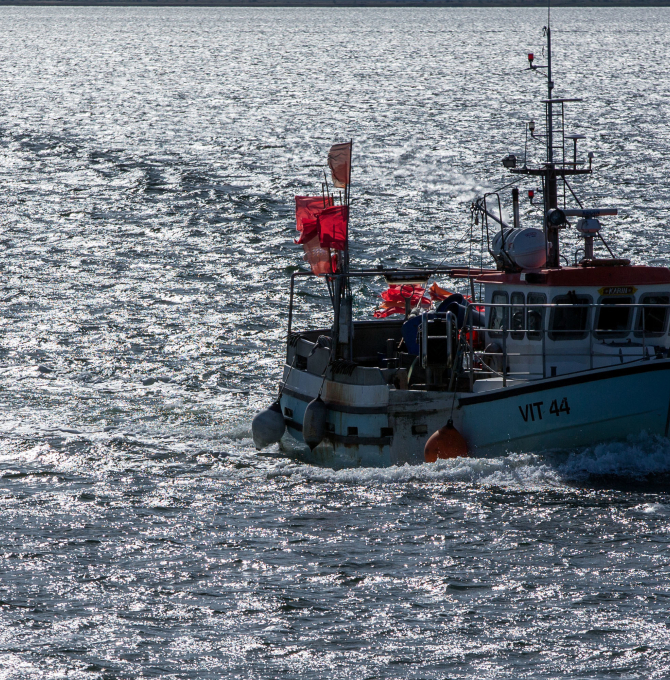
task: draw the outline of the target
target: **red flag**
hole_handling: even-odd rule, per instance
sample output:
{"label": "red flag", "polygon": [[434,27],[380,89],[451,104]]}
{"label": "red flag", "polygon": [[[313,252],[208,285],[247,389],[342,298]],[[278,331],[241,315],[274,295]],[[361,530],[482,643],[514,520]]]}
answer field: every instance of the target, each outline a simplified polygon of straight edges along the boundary
{"label": "red flag", "polygon": [[351,157],[351,142],[332,145],[328,155],[328,162],[331,172],[334,185],[337,188],[346,188],[349,182],[350,177]]}
{"label": "red flag", "polygon": [[309,263],[313,273],[318,275],[323,274],[329,274],[333,273],[330,250],[320,246],[318,235],[312,231],[312,236],[306,238],[302,245],[305,253],[303,259]]}
{"label": "red flag", "polygon": [[340,205],[328,208],[322,211],[318,217],[318,223],[320,243],[322,247],[338,250],[344,250],[346,245],[348,213],[348,207]]}
{"label": "red flag", "polygon": [[296,206],[296,227],[300,235],[296,243],[301,244],[305,253],[303,259],[308,262],[314,274],[328,274],[333,273],[330,250],[321,246],[318,231],[319,226],[318,217],[325,210],[334,204],[332,197],[316,196],[318,197],[295,196]]}
{"label": "red flag", "polygon": [[302,232],[299,237],[295,242],[297,244],[302,244],[309,240],[317,234],[318,224],[317,219],[312,219],[308,220],[303,220],[303,228]]}
{"label": "red flag", "polygon": [[295,196],[296,206],[296,224],[298,232],[303,232],[306,226],[310,227],[307,231],[316,229],[316,219],[320,212],[333,205],[333,201],[332,197],[324,197],[320,196],[316,197]]}

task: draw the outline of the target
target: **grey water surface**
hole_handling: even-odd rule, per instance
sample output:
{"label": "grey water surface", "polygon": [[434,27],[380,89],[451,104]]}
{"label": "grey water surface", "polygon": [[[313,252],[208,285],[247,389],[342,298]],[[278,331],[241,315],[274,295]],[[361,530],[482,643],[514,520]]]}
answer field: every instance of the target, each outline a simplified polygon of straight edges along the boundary
{"label": "grey water surface", "polygon": [[[250,441],[250,418],[275,395],[285,342],[288,274],[302,264],[292,219],[292,195],[317,192],[329,144],[354,138],[353,259],[365,265],[480,260],[478,239],[470,240],[469,200],[506,181],[499,160],[508,152],[524,154],[524,121],[542,118],[543,75],[524,71],[528,50],[542,63],[542,9],[331,9],[7,7],[0,8],[0,654],[0,678],[352,678],[670,678],[670,485],[670,442],[644,435],[592,448],[381,470],[334,471],[302,465],[275,446],[260,456]],[[585,97],[569,110],[568,129],[585,134],[584,152],[594,150],[596,175],[578,186],[588,205],[616,205],[622,214],[606,221],[606,237],[617,254],[641,262],[670,265],[670,80],[667,76],[670,8],[558,9],[553,11],[557,96]],[[299,295],[298,325],[329,323],[325,290],[310,285]],[[370,316],[382,283],[357,287],[357,316]],[[524,200],[523,219],[530,225],[538,210]],[[540,159],[541,146],[529,144],[529,158]],[[570,257],[578,244],[569,236],[565,253]]]}

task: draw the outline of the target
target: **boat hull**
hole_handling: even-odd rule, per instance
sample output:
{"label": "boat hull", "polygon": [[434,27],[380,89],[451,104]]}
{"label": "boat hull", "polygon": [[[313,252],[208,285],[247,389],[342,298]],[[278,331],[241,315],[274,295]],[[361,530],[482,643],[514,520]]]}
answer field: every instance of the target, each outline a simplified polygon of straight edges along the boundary
{"label": "boat hull", "polygon": [[586,446],[611,440],[624,439],[629,435],[642,431],[667,436],[670,411],[670,360],[652,360],[633,365],[611,368],[541,381],[534,384],[481,394],[464,396],[459,402],[461,432],[468,442],[472,442],[472,456],[498,455],[510,452],[536,451]]}
{"label": "boat hull", "polygon": [[[325,401],[329,409],[330,430],[315,450],[300,447],[296,456],[310,463],[334,468],[353,467],[381,467],[424,463],[423,451],[427,439],[451,418],[467,442],[469,455],[475,457],[495,457],[514,452],[535,452],[585,446],[620,439],[642,431],[667,437],[670,420],[670,359],[654,359],[633,364],[589,371],[476,393],[430,392],[350,385],[329,390],[340,398],[333,402]],[[306,404],[319,393],[313,380],[301,380],[296,371],[292,387],[284,390],[280,403],[292,417],[286,418],[289,434],[301,443],[301,424]]]}

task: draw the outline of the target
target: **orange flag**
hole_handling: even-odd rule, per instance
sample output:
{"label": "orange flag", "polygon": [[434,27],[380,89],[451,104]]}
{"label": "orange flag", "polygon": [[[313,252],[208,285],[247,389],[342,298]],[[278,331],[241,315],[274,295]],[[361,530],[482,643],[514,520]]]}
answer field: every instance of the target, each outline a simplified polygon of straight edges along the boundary
{"label": "orange flag", "polygon": [[309,235],[302,244],[304,252],[303,258],[310,266],[313,273],[318,275],[331,274],[333,271],[333,266],[330,249],[321,247],[318,235],[314,231],[310,237]]}
{"label": "orange flag", "polygon": [[346,188],[349,182],[351,162],[351,150],[352,146],[351,142],[332,145],[328,155],[328,162],[331,172],[334,185],[337,188]]}

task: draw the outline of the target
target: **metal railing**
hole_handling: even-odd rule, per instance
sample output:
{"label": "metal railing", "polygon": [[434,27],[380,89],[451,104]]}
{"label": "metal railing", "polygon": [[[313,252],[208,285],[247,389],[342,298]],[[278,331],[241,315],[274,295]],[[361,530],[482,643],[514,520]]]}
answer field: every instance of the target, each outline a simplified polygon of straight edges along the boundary
{"label": "metal railing", "polygon": [[[670,354],[668,332],[669,305],[650,302],[605,304],[601,303],[511,303],[489,302],[468,304],[463,324],[459,330],[461,347],[466,344],[468,349],[462,356],[464,369],[469,372],[471,389],[477,377],[493,374],[502,377],[503,387],[512,376],[529,378],[540,373],[531,371],[532,363],[541,363],[541,377],[546,378],[549,359],[556,359],[556,372],[565,359],[575,358],[585,360],[571,362],[588,364],[568,372],[564,364],[560,374],[594,368],[594,359],[604,359],[601,366],[636,362],[651,358],[650,348],[662,348],[666,355]],[[544,311],[587,309],[583,322],[570,327],[557,328],[555,315]],[[603,323],[599,312],[610,311],[631,310],[621,325]],[[485,335],[485,340],[491,343],[483,351],[474,349],[474,339],[476,333]],[[481,326],[474,323],[472,309],[486,313],[487,325]],[[492,308],[511,312],[496,315],[496,321],[500,317],[500,325],[489,326]],[[539,311],[540,323],[528,328],[527,314]],[[510,324],[512,310],[521,312],[523,323],[519,325]],[[523,364],[525,358],[526,370],[510,370],[509,364]],[[649,321],[653,321],[654,327],[651,331],[646,328]],[[500,359],[501,367],[488,365],[499,362],[491,360]],[[651,319],[647,310],[656,313]],[[499,351],[490,345],[499,344]],[[446,313],[428,312],[440,316]],[[474,368],[479,363],[482,369]],[[513,343],[511,352],[509,342]]]}
{"label": "metal railing", "polygon": [[[310,271],[301,270],[291,273],[290,281],[287,337],[291,336],[294,311],[295,283],[296,278],[318,278],[322,279],[355,278],[363,278],[384,277],[388,279],[393,277],[402,276],[409,278],[415,277],[417,281],[422,280],[427,281],[439,274],[454,276],[454,272],[459,272],[458,277],[473,280],[483,272],[489,270],[483,270],[479,268],[469,267],[466,263],[456,265],[443,265],[427,269],[417,269],[382,268],[352,271],[347,274],[315,274]],[[463,275],[464,272],[472,271],[471,275]]]}
{"label": "metal railing", "polygon": [[[493,375],[502,377],[503,385],[515,377],[527,380],[547,377],[547,368],[551,358],[556,360],[556,373],[561,367],[561,374],[594,368],[594,360],[610,360],[600,362],[602,366],[635,362],[651,358],[650,347],[660,348],[669,356],[668,323],[670,304],[654,302],[618,303],[615,295],[607,298],[612,303],[558,302],[476,302],[467,304],[462,325],[456,331],[458,335],[444,338],[453,343],[450,352],[456,346],[461,368],[469,373],[471,390],[476,378]],[[462,265],[450,265],[427,270],[377,269],[353,271],[348,274],[325,275],[331,278],[355,278],[407,276],[426,281],[438,274],[473,279],[480,275],[479,270],[470,270]],[[574,311],[586,309],[583,321],[573,327],[557,327],[554,310]],[[607,328],[597,311],[609,311],[630,309],[625,327]],[[291,274],[288,319],[288,336],[290,339],[293,323],[295,278],[304,277],[325,278],[303,270]],[[499,326],[475,325],[473,311],[484,312],[486,324],[490,323],[492,308],[498,310]],[[484,334],[485,341],[495,345],[500,340],[500,351],[495,351],[489,346],[488,351],[475,348],[475,334]],[[425,311],[417,307],[411,313],[426,313],[434,317],[444,315],[446,321],[448,312]],[[655,311],[654,330],[647,330],[648,315],[645,310]],[[513,324],[514,311],[522,314],[522,325]],[[572,357],[579,367],[569,371],[565,365]],[[531,325],[527,323],[529,312],[537,315],[538,322]],[[453,312],[447,327],[451,328],[455,317]],[[510,370],[510,357],[512,367],[526,370]],[[427,348],[424,344],[421,349],[424,355]],[[427,339],[426,328],[421,334]],[[658,297],[670,297],[659,292]],[[537,366],[538,372],[530,371]]]}

